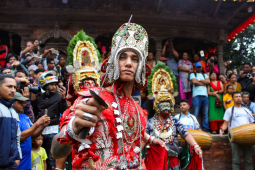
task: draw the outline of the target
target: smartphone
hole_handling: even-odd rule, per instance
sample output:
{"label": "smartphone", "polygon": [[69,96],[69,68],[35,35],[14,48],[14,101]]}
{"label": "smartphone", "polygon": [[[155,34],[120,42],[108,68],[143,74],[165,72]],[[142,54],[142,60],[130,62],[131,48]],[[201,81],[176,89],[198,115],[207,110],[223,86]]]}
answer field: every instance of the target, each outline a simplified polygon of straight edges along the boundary
{"label": "smartphone", "polygon": [[54,50],[56,49],[52,50],[52,54],[54,54],[58,55],[58,50]]}
{"label": "smartphone", "polygon": [[49,110],[45,109],[45,115],[48,115],[48,111]]}
{"label": "smartphone", "polygon": [[206,56],[204,54],[204,51],[202,49],[200,52],[200,56],[202,57]]}

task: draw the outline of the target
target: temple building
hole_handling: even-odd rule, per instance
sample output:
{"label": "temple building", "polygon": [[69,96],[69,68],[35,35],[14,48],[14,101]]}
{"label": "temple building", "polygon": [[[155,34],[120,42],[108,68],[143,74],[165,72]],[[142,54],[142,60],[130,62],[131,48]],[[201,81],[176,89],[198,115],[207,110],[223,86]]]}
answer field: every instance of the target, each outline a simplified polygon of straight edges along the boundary
{"label": "temple building", "polygon": [[[89,35],[95,38],[96,42],[100,41],[103,46],[110,47],[110,43],[111,37],[117,29],[122,23],[127,22],[131,14],[133,14],[132,22],[139,23],[147,30],[150,40],[150,51],[156,53],[157,57],[161,56],[162,45],[167,38],[173,40],[174,48],[180,53],[186,51],[191,54],[201,50],[208,51],[212,48],[217,47],[217,53],[219,57],[219,63],[223,62],[223,44],[227,42],[227,36],[241,24],[251,17],[254,13],[255,7],[254,3],[245,1],[219,0],[215,1],[211,0],[102,0],[53,0],[45,0],[41,1],[31,0],[0,0],[0,35],[1,43],[9,46],[11,52],[17,53],[25,47],[27,41],[33,41],[37,39],[43,43],[46,48],[55,48],[61,51],[65,56],[67,53],[66,48],[68,43],[72,36],[82,29]],[[220,70],[223,71],[224,67],[220,64]]]}

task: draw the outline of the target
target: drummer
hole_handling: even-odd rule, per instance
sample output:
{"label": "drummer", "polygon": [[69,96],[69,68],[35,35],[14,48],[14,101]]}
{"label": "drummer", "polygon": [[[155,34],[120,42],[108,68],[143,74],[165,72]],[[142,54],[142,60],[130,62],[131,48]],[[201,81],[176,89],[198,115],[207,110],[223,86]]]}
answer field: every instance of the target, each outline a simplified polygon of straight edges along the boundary
{"label": "drummer", "polygon": [[[225,112],[224,118],[224,122],[220,130],[220,135],[222,138],[222,135],[227,128],[232,129],[242,125],[249,124],[254,122],[254,119],[251,112],[246,108],[241,105],[242,100],[241,93],[237,91],[232,93],[232,97],[234,102],[234,106],[229,108]],[[252,159],[253,149],[253,145],[244,145],[233,143],[231,143],[232,153],[232,169],[235,170],[239,170],[240,168],[240,161],[241,151],[243,152],[243,156],[245,164],[245,170],[253,170]]]}

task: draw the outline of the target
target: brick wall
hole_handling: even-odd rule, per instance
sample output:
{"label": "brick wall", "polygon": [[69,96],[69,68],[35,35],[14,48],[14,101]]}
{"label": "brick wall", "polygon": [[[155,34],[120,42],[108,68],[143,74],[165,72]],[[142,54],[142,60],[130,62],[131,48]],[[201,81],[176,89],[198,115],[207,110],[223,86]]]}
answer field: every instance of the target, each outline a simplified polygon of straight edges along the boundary
{"label": "brick wall", "polygon": [[[204,161],[204,166],[205,170],[231,170],[232,168],[232,153],[230,144],[226,135],[225,134],[224,138],[219,137],[219,135],[213,135],[213,142],[212,147],[210,150],[202,152],[204,153],[203,159]],[[241,165],[240,170],[244,170],[244,163],[242,155],[241,157]],[[255,153],[253,153],[253,159],[254,161],[255,159]],[[255,168],[255,163],[253,160],[253,167]]]}

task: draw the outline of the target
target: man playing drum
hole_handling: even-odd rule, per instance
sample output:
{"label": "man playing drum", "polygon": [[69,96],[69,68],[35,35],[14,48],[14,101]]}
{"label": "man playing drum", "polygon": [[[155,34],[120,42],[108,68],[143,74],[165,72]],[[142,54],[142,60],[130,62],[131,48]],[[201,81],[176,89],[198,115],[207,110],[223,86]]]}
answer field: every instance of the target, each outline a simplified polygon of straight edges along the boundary
{"label": "man playing drum", "polygon": [[[241,105],[242,100],[241,93],[237,91],[232,94],[232,97],[234,101],[234,106],[229,108],[225,112],[224,118],[224,122],[220,130],[220,135],[222,138],[222,135],[227,128],[232,129],[242,125],[249,124],[254,122],[254,119],[251,112],[246,108]],[[235,170],[239,170],[240,168],[240,160],[241,152],[242,150],[245,164],[245,170],[252,170],[253,168],[252,163],[253,145],[244,145],[233,143],[231,143],[232,153],[232,169]]]}

